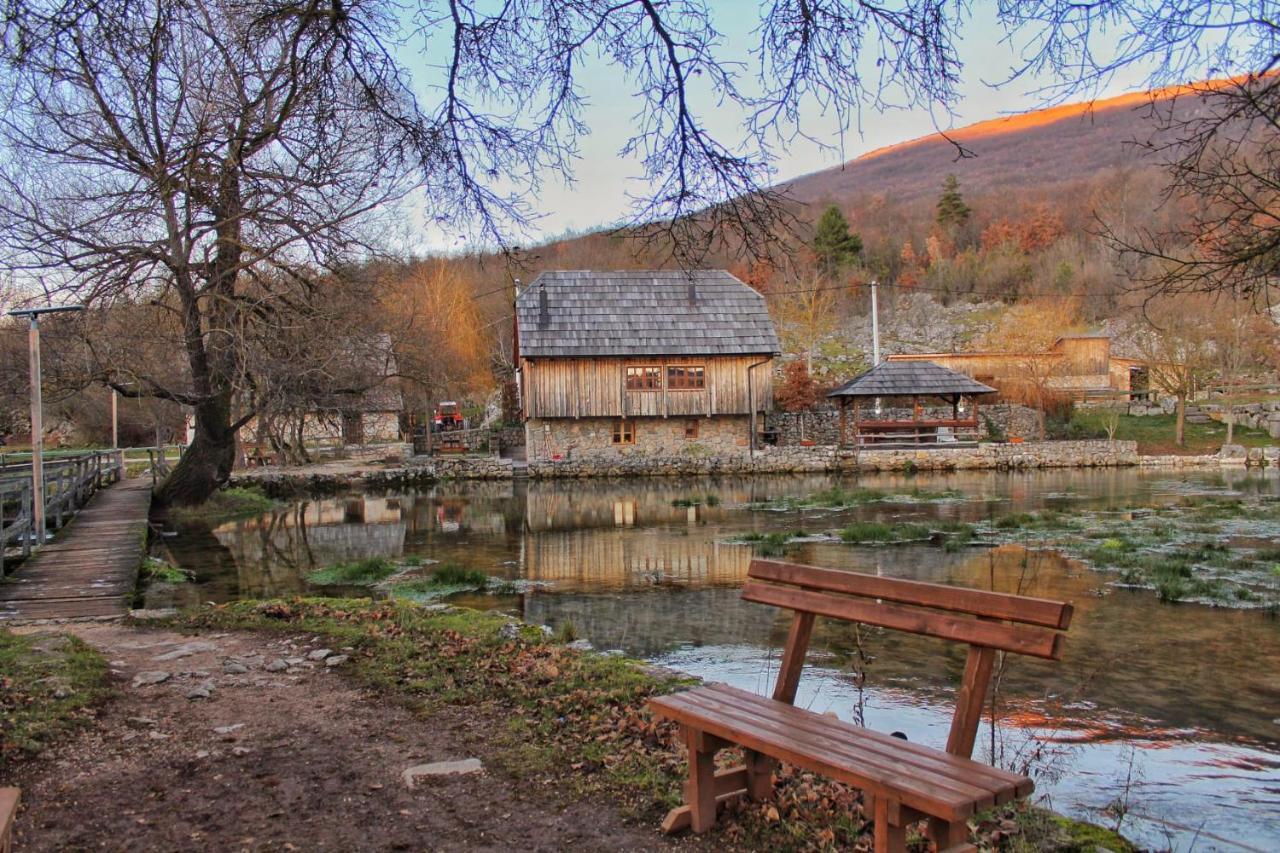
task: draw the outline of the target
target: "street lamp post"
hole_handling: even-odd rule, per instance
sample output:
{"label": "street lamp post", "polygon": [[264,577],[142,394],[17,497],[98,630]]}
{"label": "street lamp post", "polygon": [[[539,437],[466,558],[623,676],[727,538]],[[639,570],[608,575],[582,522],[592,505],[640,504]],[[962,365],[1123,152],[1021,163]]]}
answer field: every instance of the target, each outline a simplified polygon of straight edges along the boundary
{"label": "street lamp post", "polygon": [[10,310],[9,315],[26,317],[29,321],[30,390],[32,438],[32,473],[33,491],[32,496],[33,530],[37,544],[45,542],[45,520],[43,458],[43,434],[39,319],[42,314],[82,311],[83,305],[53,306]]}

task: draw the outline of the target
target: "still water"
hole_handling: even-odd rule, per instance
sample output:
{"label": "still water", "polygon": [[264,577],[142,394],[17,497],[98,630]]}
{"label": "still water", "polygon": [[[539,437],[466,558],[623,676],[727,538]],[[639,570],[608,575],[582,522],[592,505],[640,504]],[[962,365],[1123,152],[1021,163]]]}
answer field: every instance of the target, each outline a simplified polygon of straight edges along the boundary
{"label": "still water", "polygon": [[[788,495],[804,496],[842,481],[826,476],[513,483],[453,483],[422,491],[303,500],[266,515],[165,539],[162,556],[196,573],[195,585],[153,590],[154,604],[286,595],[309,590],[305,575],[314,568],[363,557],[419,557],[482,569],[493,576],[542,582],[524,595],[463,597],[459,604],[500,608],[556,629],[568,623],[592,644],[763,693],[769,691],[787,630],[788,614],[737,598],[753,549],[730,541],[746,531],[833,530],[855,519],[975,521],[1014,511],[1056,508],[1121,511],[1170,503],[1191,494],[1280,495],[1280,478],[1256,473],[1188,474],[1104,470],[862,477],[855,485],[891,492],[958,490],[962,500],[875,503],[841,511],[758,511],[744,505]],[[1152,592],[1113,588],[1114,578],[1050,550],[1028,550],[1013,544],[946,551],[925,545],[854,546],[825,542],[794,546],[786,558],[811,564],[1073,601],[1077,611],[1060,664],[1010,656],[998,678],[996,721],[984,720],[975,756],[1031,772],[1039,795],[1059,811],[1114,826],[1113,803],[1123,805],[1123,832],[1145,846],[1186,850],[1280,850],[1280,622],[1272,611],[1160,603]],[[966,649],[930,639],[819,620],[797,703],[942,748]],[[714,506],[674,507],[673,500],[714,495]],[[1280,546],[1280,533],[1267,529],[1258,535]]]}

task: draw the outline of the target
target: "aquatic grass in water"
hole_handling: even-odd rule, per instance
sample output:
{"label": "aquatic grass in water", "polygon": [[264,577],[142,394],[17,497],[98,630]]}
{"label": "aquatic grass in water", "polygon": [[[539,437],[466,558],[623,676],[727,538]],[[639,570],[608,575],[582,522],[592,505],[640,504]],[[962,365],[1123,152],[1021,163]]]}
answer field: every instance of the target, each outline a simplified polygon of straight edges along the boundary
{"label": "aquatic grass in water", "polygon": [[194,578],[190,572],[153,557],[146,557],[140,568],[140,572],[144,580],[175,584],[180,584],[189,582]]}
{"label": "aquatic grass in water", "polygon": [[838,534],[841,541],[847,544],[891,544],[924,540],[929,538],[930,530],[927,526],[907,522],[891,523],[875,521],[859,521],[842,528]]}
{"label": "aquatic grass in water", "polygon": [[337,585],[372,586],[403,570],[401,566],[382,558],[371,558],[362,560],[332,565],[309,573],[306,578],[310,583],[320,585]]}

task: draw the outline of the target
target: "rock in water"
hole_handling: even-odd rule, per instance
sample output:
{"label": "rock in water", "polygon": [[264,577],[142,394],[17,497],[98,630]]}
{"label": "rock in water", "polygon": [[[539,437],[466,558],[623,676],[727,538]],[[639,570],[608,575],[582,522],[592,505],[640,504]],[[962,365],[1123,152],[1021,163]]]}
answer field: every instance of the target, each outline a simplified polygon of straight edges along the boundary
{"label": "rock in water", "polygon": [[416,781],[421,777],[461,775],[483,772],[483,766],[480,760],[475,758],[461,760],[438,762],[411,766],[402,772],[402,780],[407,787],[411,789],[415,787]]}

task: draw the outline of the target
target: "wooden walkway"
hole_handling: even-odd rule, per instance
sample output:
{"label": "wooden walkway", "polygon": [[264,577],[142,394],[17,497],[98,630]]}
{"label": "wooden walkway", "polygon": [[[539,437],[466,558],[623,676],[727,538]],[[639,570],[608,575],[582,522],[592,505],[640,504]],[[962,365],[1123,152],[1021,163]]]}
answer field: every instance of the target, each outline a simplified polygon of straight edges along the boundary
{"label": "wooden walkway", "polygon": [[145,546],[147,521],[151,497],[151,480],[123,480],[98,493],[53,542],[42,547],[8,578],[0,582],[0,625],[6,621],[121,616],[128,612]]}

